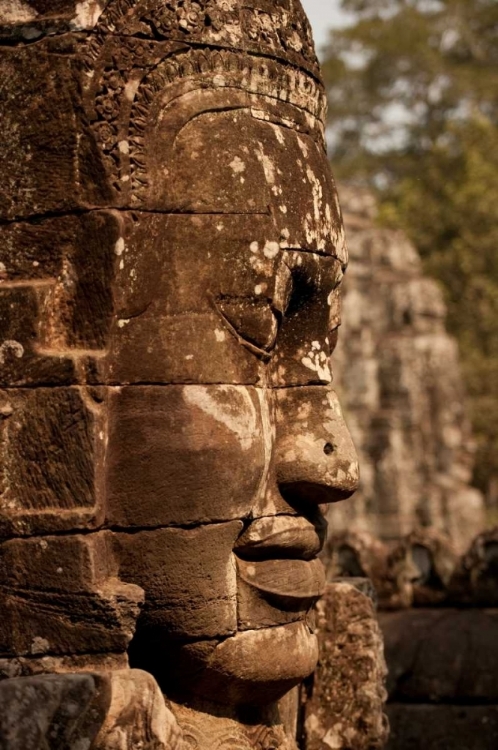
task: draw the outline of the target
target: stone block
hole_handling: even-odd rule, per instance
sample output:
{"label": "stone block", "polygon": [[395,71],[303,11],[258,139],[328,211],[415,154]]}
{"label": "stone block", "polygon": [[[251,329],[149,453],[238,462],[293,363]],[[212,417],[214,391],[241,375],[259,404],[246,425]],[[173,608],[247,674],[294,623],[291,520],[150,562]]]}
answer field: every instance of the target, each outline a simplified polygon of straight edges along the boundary
{"label": "stone block", "polygon": [[124,583],[117,578],[117,568],[106,532],[82,536],[64,536],[11,540],[0,545],[0,596],[2,615],[0,622],[0,655],[7,657],[89,654],[125,652],[134,630],[144,592],[136,585]]}
{"label": "stone block", "polygon": [[235,216],[144,213],[139,222],[132,225],[124,236],[116,271],[115,300],[117,318],[113,327],[109,354],[102,363],[103,378],[112,383],[217,383],[254,384],[261,378],[261,361],[268,358],[276,336],[277,320],[274,308],[278,308],[275,271],[279,265],[278,242],[270,240],[276,231],[269,216]]}
{"label": "stone block", "polygon": [[319,645],[319,661],[309,688],[305,709],[303,746],[308,750],[329,750],[333,748],[354,748],[358,750],[370,750],[383,747],[387,737],[387,721],[383,711],[386,694],[384,687],[386,672],[381,634],[376,619],[374,606],[370,598],[361,593],[356,586],[346,582],[328,585],[325,595],[317,606],[317,618]]}
{"label": "stone block", "polygon": [[0,425],[0,538],[16,535],[24,535],[90,528],[103,518],[103,507],[99,504],[98,475],[104,448],[104,424],[102,410],[85,388],[65,388],[11,389],[0,391],[0,407],[2,414]]}
{"label": "stone block", "polygon": [[0,216],[8,220],[38,216],[48,213],[66,213],[89,204],[107,204],[110,196],[102,160],[96,149],[88,146],[89,134],[83,113],[77,74],[73,67],[72,49],[54,50],[43,43],[16,47],[3,47],[0,56],[0,78],[7,83],[0,94],[0,105],[3,116],[3,146],[0,156],[0,168],[4,178],[4,187],[0,199]]}
{"label": "stone block", "polygon": [[[227,87],[222,91],[189,91],[179,100],[167,101],[160,107],[151,106],[150,95],[165,76],[161,65],[143,82],[138,98],[143,112],[148,110],[149,122],[148,134],[149,148],[144,150],[141,142],[131,142],[130,157],[140,165],[133,175],[138,184],[138,196],[144,208],[161,212],[230,215],[269,215],[271,207],[278,234],[266,239],[282,243],[283,248],[300,248],[337,257],[343,265],[347,259],[341,216],[334,183],[321,149],[321,135],[317,123],[292,106],[287,107],[287,119],[277,107],[260,102],[269,111],[262,116],[255,99],[229,84],[234,72],[227,57],[219,54],[217,62],[226,65],[222,78]],[[296,130],[287,124],[290,118],[295,120]],[[201,63],[206,68],[209,64],[205,56]],[[251,68],[255,61],[247,60]]]}
{"label": "stone block", "polygon": [[386,750],[446,750],[450,748],[461,750],[490,750],[498,746],[498,706],[494,705],[477,706],[473,705],[412,705],[400,703],[394,703],[387,706],[387,711],[391,728]]}
{"label": "stone block", "polygon": [[[87,358],[94,359],[101,357],[107,345],[113,313],[114,275],[119,262],[115,250],[124,231],[125,217],[110,211],[94,211],[83,214],[8,223],[0,227],[0,276],[2,281],[0,299],[0,339],[3,343],[0,349],[1,370],[0,383],[9,386],[69,385],[75,382],[78,365]],[[92,247],[92,255],[88,256],[88,247]]]}
{"label": "stone block", "polygon": [[166,317],[144,315],[142,319],[119,319],[111,332],[111,353],[97,362],[100,382],[106,382],[114,385],[123,384],[157,384],[174,383],[255,385],[262,381],[259,357],[240,346],[240,339],[225,327],[223,320],[216,311],[205,311],[201,313],[185,312]]}
{"label": "stone block", "polygon": [[40,655],[36,656],[31,655],[14,657],[0,658],[0,681],[21,677],[29,677],[54,673],[58,674],[90,672],[113,672],[127,669],[129,665],[127,652],[117,653],[102,653],[44,656]]}
{"label": "stone block", "polygon": [[46,289],[33,285],[20,286],[8,284],[0,289],[0,374],[0,387],[44,385],[51,386],[70,384],[75,381],[75,364],[63,351],[54,352],[42,351],[38,348],[40,341],[40,334],[39,322],[42,317],[41,310],[44,302]]}
{"label": "stone block", "polygon": [[[217,92],[210,92],[207,97],[199,96],[199,92],[194,92],[177,105],[171,106],[161,113],[161,125],[157,125],[152,133],[154,149],[154,163],[150,163],[150,190],[147,205],[157,210],[205,214],[266,214],[271,200],[271,189],[277,182],[277,165],[272,163],[267,154],[275,151],[275,146],[283,151],[271,127],[252,116],[250,110],[215,111],[221,98]],[[222,95],[226,106],[227,99],[242,99],[241,104],[249,105],[249,96],[230,93]],[[202,110],[189,122],[189,112],[185,110],[191,102],[191,109]],[[166,120],[178,132],[174,139],[164,124]],[[171,181],[164,181],[164,169],[177,178]],[[271,146],[262,140],[272,140]],[[279,240],[279,236],[266,238]],[[212,106],[208,109],[208,100]]]}
{"label": "stone block", "polygon": [[498,702],[498,610],[462,609],[440,609],[413,609],[400,612],[380,613],[379,620],[384,637],[387,662],[389,666],[388,689],[392,701],[465,703]]}
{"label": "stone block", "polygon": [[248,517],[262,478],[265,465],[265,444],[259,399],[255,389],[230,386],[187,386],[151,386],[111,389],[108,402],[109,437],[107,445],[106,466],[107,524],[121,528],[179,525],[188,526],[210,522],[221,522]]}
{"label": "stone block", "polygon": [[191,529],[179,529],[169,528],[130,534],[120,533],[115,535],[116,552],[120,562],[119,579],[139,585],[145,592],[145,600],[137,635],[144,647],[155,639],[167,641],[177,638],[184,640],[221,637],[233,634],[237,627],[236,578],[236,566],[232,552],[235,542],[243,527],[242,522],[235,521],[227,524],[211,524]]}
{"label": "stone block", "polygon": [[186,750],[180,729],[174,716],[166,707],[164,698],[152,676],[138,670],[127,670],[112,673],[49,675],[6,680],[0,684],[0,745],[3,750],[38,750],[43,747],[49,750],[119,750],[134,747],[144,750]]}
{"label": "stone block", "polygon": [[3,750],[38,750],[43,747],[49,750],[64,750],[77,747],[91,748],[100,728],[104,722],[110,701],[109,682],[99,676],[88,675],[47,675],[7,680],[0,684],[0,745]]}
{"label": "stone block", "polygon": [[51,34],[72,31],[91,30],[95,25],[106,4],[105,0],[93,0],[91,4],[82,3],[77,0],[25,0],[21,3],[12,3],[7,0],[0,9],[0,38],[11,41],[22,41],[27,42],[39,39],[46,33]]}

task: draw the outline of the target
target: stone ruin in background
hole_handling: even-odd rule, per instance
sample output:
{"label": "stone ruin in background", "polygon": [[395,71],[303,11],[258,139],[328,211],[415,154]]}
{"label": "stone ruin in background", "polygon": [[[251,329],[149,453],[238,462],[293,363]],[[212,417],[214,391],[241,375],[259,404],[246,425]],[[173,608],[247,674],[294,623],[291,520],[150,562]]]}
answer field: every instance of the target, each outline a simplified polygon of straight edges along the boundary
{"label": "stone ruin in background", "polygon": [[327,514],[333,532],[349,530],[366,531],[385,541],[396,541],[418,528],[431,528],[447,534],[462,553],[485,526],[483,497],[471,484],[474,448],[468,416],[456,342],[445,330],[446,310],[441,290],[435,281],[423,275],[421,260],[415,248],[402,232],[381,228],[375,224],[376,210],[374,197],[362,188],[343,185],[341,195],[351,261],[344,286],[343,317],[339,346],[334,354],[334,372],[349,427],[360,458],[361,474],[359,490],[348,504],[332,506]]}
{"label": "stone ruin in background", "polygon": [[387,708],[391,734],[385,750],[439,750],[450,747],[456,750],[489,750],[498,746],[498,569],[498,528],[479,534],[469,545],[464,554],[459,553],[448,538],[432,529],[415,532],[391,544],[382,543],[368,534],[347,532],[330,538],[323,553],[329,581],[344,576],[368,577],[377,592],[380,624],[384,639],[388,673],[387,685],[389,697]]}
{"label": "stone ruin in background", "polygon": [[[498,530],[485,532],[484,499],[470,484],[473,466],[473,448],[456,343],[445,331],[445,307],[438,284],[423,275],[419,254],[403,233],[381,228],[376,223],[375,198],[364,190],[343,185],[341,199],[352,262],[345,281],[341,339],[333,358],[339,393],[360,459],[361,473],[359,490],[348,504],[332,506],[328,512],[330,536],[323,554],[329,582],[338,578],[370,580],[376,593],[388,671],[388,702],[386,710],[391,727],[386,750],[437,750],[450,747],[460,750],[487,750],[498,745]],[[335,684],[319,665],[318,674],[325,685]],[[365,682],[356,696],[364,695]]]}
{"label": "stone ruin in background", "polygon": [[[1,468],[0,485],[0,733],[2,750],[125,750],[293,750],[298,735],[335,743],[354,738],[367,747],[384,739],[381,641],[369,597],[344,583],[319,612],[324,648],[340,651],[328,630],[327,604],[348,633],[350,608],[358,613],[344,653],[369,665],[365,672],[352,671],[348,658],[335,674],[336,692],[316,680],[299,695],[295,688],[314,671],[319,653],[313,606],[325,589],[324,569],[317,557],[325,537],[322,505],[349,497],[358,484],[357,458],[330,381],[329,356],[337,341],[341,283],[347,260],[340,210],[324,147],[325,98],[308,24],[298,0],[0,0],[0,102],[2,117],[0,223],[0,362]],[[340,695],[334,727],[323,726],[323,707]],[[370,700],[351,704],[364,683]]]}

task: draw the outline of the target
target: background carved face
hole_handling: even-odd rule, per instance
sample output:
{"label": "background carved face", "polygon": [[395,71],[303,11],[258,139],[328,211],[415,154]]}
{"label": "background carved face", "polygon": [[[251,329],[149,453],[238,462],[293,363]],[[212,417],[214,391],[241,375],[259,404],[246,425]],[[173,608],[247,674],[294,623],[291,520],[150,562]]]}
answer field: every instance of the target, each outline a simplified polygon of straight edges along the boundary
{"label": "background carved face", "polygon": [[[142,585],[147,597],[131,652],[133,661],[155,673],[170,696],[194,693],[236,703],[272,700],[313,670],[317,655],[309,612],[325,585],[321,565],[316,558],[324,539],[324,524],[319,505],[343,499],[355,491],[358,475],[356,456],[331,383],[329,360],[340,320],[339,288],[346,259],[339,210],[325,155],[296,109],[274,113],[270,102],[254,101],[251,106],[204,112],[190,119],[172,141],[167,118],[160,117],[146,139],[153,211],[138,211],[128,225],[115,262],[127,293],[117,297],[118,314],[107,364],[109,380],[120,385],[109,394],[109,438],[107,456],[107,522],[116,532],[121,579]],[[204,93],[191,92],[191,105]]]}

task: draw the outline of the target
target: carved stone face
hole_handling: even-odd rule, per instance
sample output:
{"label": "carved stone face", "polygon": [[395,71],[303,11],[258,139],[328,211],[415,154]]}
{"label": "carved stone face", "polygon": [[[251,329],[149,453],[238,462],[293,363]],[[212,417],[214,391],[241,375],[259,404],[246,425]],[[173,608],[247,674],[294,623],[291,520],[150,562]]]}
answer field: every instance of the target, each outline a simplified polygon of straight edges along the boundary
{"label": "carved stone face", "polygon": [[[36,44],[6,46],[0,65],[9,79],[5,140],[14,145],[0,154],[11,187],[0,198],[2,217],[0,395],[0,541],[0,654],[40,659],[48,655],[63,659],[64,669],[123,663],[129,642],[131,663],[156,675],[168,697],[235,705],[272,702],[313,670],[317,655],[309,611],[324,587],[318,555],[325,531],[320,506],[346,497],[357,487],[357,460],[332,387],[328,360],[335,343],[340,316],[339,288],[346,260],[341,219],[323,145],[324,98],[309,28],[298,0],[206,0],[186,15],[185,4],[155,0],[108,0],[78,25],[69,12],[54,21],[65,1],[32,13],[42,35]],[[13,40],[33,31],[22,23],[9,31]]]}
{"label": "carved stone face", "polygon": [[191,113],[172,138],[167,106],[147,132],[145,152],[150,180],[148,210],[136,212],[117,243],[118,307],[111,348],[104,365],[108,378],[121,386],[110,390],[106,488],[108,525],[115,529],[121,579],[140,585],[146,592],[145,606],[131,650],[132,660],[153,672],[170,695],[196,694],[232,702],[266,702],[281,695],[313,670],[318,653],[309,612],[325,585],[321,562],[316,559],[323,543],[325,526],[319,505],[347,498],[357,487],[358,473],[355,453],[331,384],[329,357],[335,344],[340,317],[339,288],[346,260],[340,215],[325,153],[297,109],[280,105],[277,112],[263,96],[244,107],[240,93],[223,93],[223,110],[217,110],[216,94],[193,91],[175,104],[175,117]]}

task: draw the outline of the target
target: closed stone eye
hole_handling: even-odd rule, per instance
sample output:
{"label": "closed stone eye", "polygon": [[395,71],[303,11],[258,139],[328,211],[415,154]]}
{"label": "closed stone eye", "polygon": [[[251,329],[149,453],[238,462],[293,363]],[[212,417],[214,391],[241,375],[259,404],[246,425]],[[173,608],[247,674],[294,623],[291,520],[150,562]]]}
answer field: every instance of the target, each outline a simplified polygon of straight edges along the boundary
{"label": "closed stone eye", "polygon": [[254,347],[262,353],[268,355],[275,345],[279,327],[279,321],[269,301],[249,298],[223,298],[216,301],[216,307],[224,319],[238,336],[251,347]]}
{"label": "closed stone eye", "polygon": [[256,349],[255,353],[269,358],[271,352],[276,344],[278,332],[291,300],[294,286],[292,272],[286,261],[280,263],[275,275],[275,284],[271,298],[239,297],[219,296],[215,302],[216,308],[233,332],[239,336],[243,345]]}

